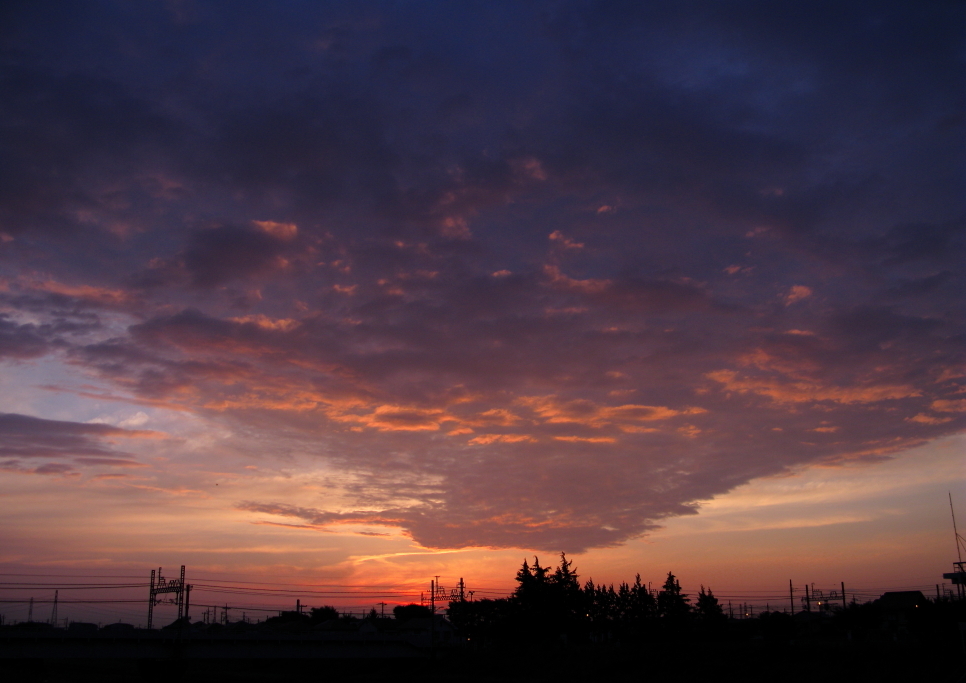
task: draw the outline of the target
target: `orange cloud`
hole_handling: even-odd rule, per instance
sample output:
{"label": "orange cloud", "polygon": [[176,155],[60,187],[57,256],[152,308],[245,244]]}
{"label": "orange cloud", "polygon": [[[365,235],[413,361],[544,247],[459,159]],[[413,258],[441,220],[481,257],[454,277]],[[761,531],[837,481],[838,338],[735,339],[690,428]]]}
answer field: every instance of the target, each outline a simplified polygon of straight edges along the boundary
{"label": "orange cloud", "polygon": [[253,221],[254,225],[266,233],[282,241],[288,241],[295,238],[298,233],[297,225],[293,223],[282,223],[271,221]]}
{"label": "orange cloud", "polygon": [[27,289],[61,295],[82,300],[94,304],[113,306],[120,306],[133,303],[136,299],[131,293],[122,290],[86,285],[69,285],[48,279],[40,281],[30,281],[21,284]]}
{"label": "orange cloud", "polygon": [[541,396],[537,397],[520,397],[516,403],[527,407],[548,424],[577,424],[598,429],[604,426],[665,420],[683,415],[695,415],[707,412],[703,407],[687,407],[680,409],[674,409],[664,406],[656,406],[633,404],[627,404],[616,406],[601,406],[586,400],[561,401],[555,396]]}
{"label": "orange cloud", "polygon": [[557,230],[549,234],[550,241],[558,243],[562,247],[566,249],[571,249],[578,250],[584,248],[584,243],[577,242],[565,236],[558,230]]}
{"label": "orange cloud", "polygon": [[906,421],[929,425],[937,425],[952,421],[954,419],[950,417],[938,417],[927,415],[923,413],[919,413],[914,416],[906,418]]}
{"label": "orange cloud", "polygon": [[300,326],[302,322],[289,318],[277,319],[273,319],[261,314],[229,318],[233,322],[241,324],[252,324],[263,330],[288,332]]}
{"label": "orange cloud", "polygon": [[535,442],[538,440],[529,435],[511,434],[484,434],[469,440],[469,444],[484,445],[498,442],[509,443]]}
{"label": "orange cloud", "polygon": [[462,420],[466,424],[476,426],[488,425],[511,426],[519,423],[523,420],[518,416],[507,409],[499,408],[494,408],[477,414],[475,418]]}
{"label": "orange cloud", "polygon": [[723,385],[724,390],[740,393],[750,393],[766,396],[777,403],[801,403],[827,401],[845,404],[868,403],[921,396],[921,391],[906,385],[870,385],[855,387],[830,386],[804,380],[783,381],[776,378],[768,378],[756,379],[739,377],[737,372],[729,370],[719,370],[705,374],[708,378]]}
{"label": "orange cloud", "polygon": [[353,422],[361,426],[383,431],[401,431],[405,432],[436,431],[440,429],[440,423],[447,419],[452,419],[441,409],[427,409],[394,405],[380,405],[370,413],[356,414],[338,414],[328,413],[331,419],[341,422]]}
{"label": "orange cloud", "polygon": [[622,424],[617,426],[621,431],[627,433],[656,433],[661,431],[661,429],[652,427],[644,427],[633,425]]}
{"label": "orange cloud", "polygon": [[559,441],[572,442],[595,443],[615,443],[617,439],[610,437],[590,437],[568,436],[555,436],[554,439]]}
{"label": "orange cloud", "polygon": [[793,285],[783,298],[785,305],[788,306],[796,302],[807,298],[811,296],[813,292],[812,288],[802,285]]}
{"label": "orange cloud", "polygon": [[612,285],[612,281],[608,279],[587,279],[581,280],[572,278],[562,273],[557,265],[544,265],[544,274],[548,276],[551,285],[557,288],[587,294],[596,294],[604,291]]}
{"label": "orange cloud", "polygon": [[934,410],[942,412],[966,412],[966,399],[958,399],[954,400],[936,400],[932,402],[930,407]]}

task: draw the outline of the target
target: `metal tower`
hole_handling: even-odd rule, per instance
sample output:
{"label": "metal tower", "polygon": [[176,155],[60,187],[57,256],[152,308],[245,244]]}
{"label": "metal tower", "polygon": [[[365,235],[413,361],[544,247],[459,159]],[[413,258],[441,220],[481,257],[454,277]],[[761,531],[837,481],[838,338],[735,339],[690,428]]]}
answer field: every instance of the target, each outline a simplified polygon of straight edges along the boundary
{"label": "metal tower", "polygon": [[170,603],[177,604],[179,621],[185,614],[185,566],[181,565],[180,578],[176,579],[165,580],[161,573],[161,567],[151,571],[147,623],[147,628],[151,630],[153,623],[153,607],[164,602],[158,595],[166,593],[175,593],[175,598],[167,600]]}

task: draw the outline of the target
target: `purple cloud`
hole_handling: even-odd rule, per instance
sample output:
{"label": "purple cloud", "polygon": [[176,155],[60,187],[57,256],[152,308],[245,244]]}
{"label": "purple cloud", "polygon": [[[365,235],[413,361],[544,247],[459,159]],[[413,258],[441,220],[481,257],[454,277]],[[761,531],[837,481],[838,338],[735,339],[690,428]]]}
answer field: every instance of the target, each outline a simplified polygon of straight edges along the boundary
{"label": "purple cloud", "polygon": [[[352,525],[398,528],[428,547],[520,546],[569,551],[621,543],[744,482],[802,466],[875,461],[966,427],[966,307],[962,296],[966,248],[961,101],[962,7],[810,7],[697,4],[682,10],[645,5],[490,6],[456,11],[429,23],[418,8],[373,2],[339,8],[230,12],[204,2],[189,32],[161,6],[120,14],[108,8],[80,8],[64,16],[23,10],[5,32],[3,47],[17,57],[0,83],[3,155],[0,161],[0,357],[14,363],[42,357],[143,402],[204,416],[262,446],[313,455],[341,474],[339,507],[321,494],[316,506],[248,500],[238,510],[266,523],[276,517],[319,528]],[[106,443],[131,432],[109,427],[0,415],[3,458],[74,457],[78,465],[133,465]]]}

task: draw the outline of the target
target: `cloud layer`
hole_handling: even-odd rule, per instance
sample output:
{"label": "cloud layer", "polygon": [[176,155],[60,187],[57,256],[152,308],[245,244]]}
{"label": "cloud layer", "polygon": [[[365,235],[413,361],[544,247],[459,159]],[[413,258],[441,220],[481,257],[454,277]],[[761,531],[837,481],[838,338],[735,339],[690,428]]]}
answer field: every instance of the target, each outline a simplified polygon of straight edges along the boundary
{"label": "cloud layer", "polygon": [[[578,550],[621,543],[744,482],[804,465],[878,461],[966,426],[965,208],[963,199],[962,6],[882,7],[878,3],[777,8],[755,3],[639,6],[574,2],[437,11],[390,4],[231,9],[198,2],[121,11],[109,5],[74,8],[57,15],[22,8],[4,22],[0,178],[0,360],[14,365],[47,358],[86,379],[78,400],[105,395],[195,414],[262,444],[278,443],[344,474],[337,493],[306,506],[272,499],[237,501],[238,515],[326,527],[358,524],[402,529],[425,547],[481,546]],[[100,442],[125,430],[5,414],[2,457],[116,458]]]}

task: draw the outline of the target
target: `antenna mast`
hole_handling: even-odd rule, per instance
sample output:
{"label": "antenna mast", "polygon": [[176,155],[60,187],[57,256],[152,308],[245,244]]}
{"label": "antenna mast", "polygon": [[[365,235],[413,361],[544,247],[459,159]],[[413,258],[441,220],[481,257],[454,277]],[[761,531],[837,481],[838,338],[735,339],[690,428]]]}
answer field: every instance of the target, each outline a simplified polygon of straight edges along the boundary
{"label": "antenna mast", "polygon": [[948,492],[951,513],[954,531],[958,560],[961,564],[963,562],[961,549],[963,542],[963,538],[958,533],[952,500],[951,496],[951,492]]}
{"label": "antenna mast", "polygon": [[966,542],[958,532],[955,517],[951,495],[949,491],[949,501],[954,530],[958,561],[953,563],[956,571],[949,573],[944,573],[943,578],[950,579],[957,589],[960,600],[966,598],[966,594],[964,594],[964,586],[966,586],[966,570],[964,570],[964,563],[962,557],[962,547]]}

